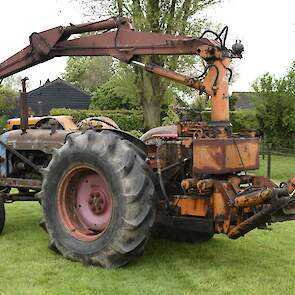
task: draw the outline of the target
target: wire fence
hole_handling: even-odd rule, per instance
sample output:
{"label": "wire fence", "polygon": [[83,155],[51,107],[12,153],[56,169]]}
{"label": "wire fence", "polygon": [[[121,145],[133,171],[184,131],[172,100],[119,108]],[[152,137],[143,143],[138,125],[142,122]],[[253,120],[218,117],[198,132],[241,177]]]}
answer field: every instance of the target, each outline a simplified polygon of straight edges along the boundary
{"label": "wire fence", "polygon": [[262,140],[260,147],[260,154],[264,157],[270,152],[273,154],[279,155],[290,156],[295,156],[295,148],[288,148],[280,146],[272,146],[265,144]]}
{"label": "wire fence", "polygon": [[295,149],[291,148],[279,147],[272,147],[269,145],[263,145],[262,143],[260,151],[260,169],[256,172],[257,174],[269,177],[278,183],[283,182],[281,181],[286,181],[295,174]]}

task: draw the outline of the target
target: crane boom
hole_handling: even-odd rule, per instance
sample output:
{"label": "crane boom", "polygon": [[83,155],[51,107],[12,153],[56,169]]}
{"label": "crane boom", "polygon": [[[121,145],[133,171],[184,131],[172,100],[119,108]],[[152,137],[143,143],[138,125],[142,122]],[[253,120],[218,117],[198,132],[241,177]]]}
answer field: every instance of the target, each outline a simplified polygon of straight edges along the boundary
{"label": "crane boom", "polygon": [[[219,35],[211,31],[207,31],[199,38],[182,35],[175,35],[150,32],[140,32],[135,30],[130,20],[125,17],[116,17],[101,21],[64,27],[60,26],[38,33],[33,33],[30,37],[30,45],[9,58],[0,64],[0,80],[11,75],[54,58],[64,56],[110,56],[124,62],[136,64],[143,67],[146,71],[199,90],[201,93],[205,93],[212,98],[212,121],[229,122],[228,81],[227,74],[229,70],[229,66],[232,58],[241,58],[243,47],[241,43],[236,43],[232,50],[225,48],[225,41],[229,27],[224,28]],[[204,60],[207,66],[201,80],[168,70],[156,65],[145,65],[138,62],[138,57],[144,55],[198,55]],[[204,37],[207,32],[215,34],[216,40],[210,40]],[[73,35],[94,32],[94,34],[82,35],[72,39]],[[224,34],[224,40],[220,37]]]}
{"label": "crane boom", "polygon": [[[0,79],[4,78],[21,71],[54,58],[64,56],[111,56],[125,62],[129,62],[139,55],[162,55],[182,55],[187,54],[194,55],[201,54],[202,46],[205,51],[210,47],[216,47],[219,43],[203,38],[194,38],[186,36],[178,36],[165,34],[135,31],[129,19],[125,17],[119,17],[101,21],[64,27],[58,27],[47,30],[40,33],[33,33],[30,37],[30,45],[9,58],[0,64]],[[74,39],[69,39],[72,35],[99,31],[103,32],[87,36],[80,36]]]}

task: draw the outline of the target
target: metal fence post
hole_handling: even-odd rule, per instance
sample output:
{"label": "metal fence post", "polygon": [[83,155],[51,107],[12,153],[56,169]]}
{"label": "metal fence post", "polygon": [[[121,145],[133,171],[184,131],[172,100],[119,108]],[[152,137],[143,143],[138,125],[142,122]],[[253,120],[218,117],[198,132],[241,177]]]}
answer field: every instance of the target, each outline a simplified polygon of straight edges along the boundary
{"label": "metal fence post", "polygon": [[267,177],[270,178],[271,178],[271,145],[269,142],[267,145]]}

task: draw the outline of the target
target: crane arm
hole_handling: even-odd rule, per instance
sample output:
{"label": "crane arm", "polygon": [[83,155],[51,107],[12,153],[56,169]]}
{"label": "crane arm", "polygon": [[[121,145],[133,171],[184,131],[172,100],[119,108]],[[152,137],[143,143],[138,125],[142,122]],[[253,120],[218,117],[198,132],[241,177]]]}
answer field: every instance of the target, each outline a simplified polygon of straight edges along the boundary
{"label": "crane arm", "polygon": [[[138,56],[143,55],[201,55],[205,60],[216,54],[216,48],[220,47],[220,43],[204,38],[194,38],[180,35],[178,36],[173,35],[156,33],[135,31],[129,19],[124,17],[119,17],[91,23],[76,25],[72,25],[65,27],[58,27],[39,33],[33,33],[30,37],[30,45],[9,58],[0,64],[0,79],[2,79],[16,73],[49,60],[55,57],[66,56],[111,56],[125,62],[129,62]],[[71,35],[100,31],[100,33],[86,36],[80,36],[74,39],[70,39]]]}
{"label": "crane arm", "polygon": [[[134,29],[130,20],[124,16],[101,21],[64,27],[58,27],[39,33],[33,33],[30,37],[30,45],[0,64],[0,80],[11,75],[56,57],[65,56],[111,56],[125,62],[132,63],[142,67],[147,71],[196,89],[212,98],[212,110],[211,119],[215,122],[229,122],[229,112],[228,72],[231,59],[236,57],[241,58],[244,48],[241,43],[236,43],[231,50],[225,47],[225,41],[228,30],[226,26],[219,35],[211,31],[206,31],[201,38],[194,38],[189,36],[165,34],[150,32],[139,32]],[[156,65],[143,65],[137,58],[143,55],[198,55],[208,64],[201,79],[192,78],[160,67]],[[214,33],[217,40],[211,40],[202,37],[207,33]],[[94,32],[94,34],[83,35],[72,39],[72,35]],[[224,34],[224,40],[220,37]]]}

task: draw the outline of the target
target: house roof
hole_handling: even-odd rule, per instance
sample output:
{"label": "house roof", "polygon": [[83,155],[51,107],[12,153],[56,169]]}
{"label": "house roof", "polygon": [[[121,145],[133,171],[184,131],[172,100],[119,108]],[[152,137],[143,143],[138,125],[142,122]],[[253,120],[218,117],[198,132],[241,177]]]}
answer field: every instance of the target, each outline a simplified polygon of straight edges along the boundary
{"label": "house roof", "polygon": [[69,82],[58,77],[58,78],[52,81],[49,81],[47,82],[41,86],[27,93],[30,95],[33,95],[40,91],[44,90],[49,87],[60,84],[64,84],[74,89],[75,89],[80,92],[86,94],[84,95],[91,96],[87,92],[81,89],[75,85]]}
{"label": "house roof", "polygon": [[72,84],[67,81],[58,78],[51,82],[47,82],[43,85],[38,88],[33,90],[28,93],[28,105],[32,110],[35,114],[42,115],[49,115],[51,108],[60,108],[83,109],[88,109],[90,104],[91,98],[89,94],[83,90]]}

